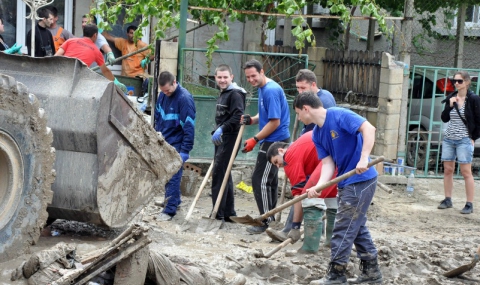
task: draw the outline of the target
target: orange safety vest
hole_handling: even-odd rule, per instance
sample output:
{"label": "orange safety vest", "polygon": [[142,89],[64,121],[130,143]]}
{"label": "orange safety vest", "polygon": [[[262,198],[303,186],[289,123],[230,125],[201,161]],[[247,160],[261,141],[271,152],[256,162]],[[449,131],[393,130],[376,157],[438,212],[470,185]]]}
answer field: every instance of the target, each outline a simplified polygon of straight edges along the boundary
{"label": "orange safety vest", "polygon": [[63,33],[63,29],[64,28],[60,27],[57,32],[57,33],[53,38],[54,40],[55,52],[57,52],[59,48],[65,41],[65,39],[61,37],[62,31]]}

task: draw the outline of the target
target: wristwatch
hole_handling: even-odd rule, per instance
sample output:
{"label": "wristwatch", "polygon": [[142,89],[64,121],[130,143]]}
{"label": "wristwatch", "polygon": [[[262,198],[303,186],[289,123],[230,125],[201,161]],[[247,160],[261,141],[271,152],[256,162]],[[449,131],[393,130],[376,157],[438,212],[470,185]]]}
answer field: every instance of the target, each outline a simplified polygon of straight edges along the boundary
{"label": "wristwatch", "polygon": [[253,137],[256,142],[259,142],[259,139],[255,136]]}

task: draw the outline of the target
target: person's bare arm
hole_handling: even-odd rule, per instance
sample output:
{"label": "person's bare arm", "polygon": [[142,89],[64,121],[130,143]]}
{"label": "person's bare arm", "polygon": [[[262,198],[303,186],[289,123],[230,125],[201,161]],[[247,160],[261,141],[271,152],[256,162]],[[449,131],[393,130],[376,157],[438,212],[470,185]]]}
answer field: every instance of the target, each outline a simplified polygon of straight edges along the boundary
{"label": "person's bare arm", "polygon": [[321,175],[316,185],[316,186],[310,188],[306,190],[307,195],[308,193],[308,198],[317,198],[320,194],[315,191],[316,187],[330,181],[334,174],[336,166],[331,156],[328,156],[322,159]]}
{"label": "person's bare arm", "polygon": [[110,69],[107,68],[105,64],[103,64],[100,68],[102,72],[103,75],[108,79],[112,81],[116,80],[115,79],[113,74]]}
{"label": "person's bare arm", "polygon": [[115,42],[115,37],[109,34],[108,32],[104,31],[103,30],[102,34],[108,41]]}
{"label": "person's bare arm", "polygon": [[102,51],[106,54],[110,52],[112,52],[112,50],[108,44],[104,44],[101,48]]}
{"label": "person's bare arm", "polygon": [[362,135],[363,139],[363,143],[360,160],[357,164],[356,169],[357,174],[360,174],[368,170],[368,164],[369,156],[374,145],[376,128],[367,121],[364,121],[358,130]]}
{"label": "person's bare arm", "polygon": [[280,119],[270,119],[269,121],[256,136],[259,140],[265,139],[267,137],[277,129],[280,124]]}
{"label": "person's bare arm", "polygon": [[61,56],[65,54],[65,52],[63,48],[61,47],[60,46],[57,52],[56,52],[54,56]]}

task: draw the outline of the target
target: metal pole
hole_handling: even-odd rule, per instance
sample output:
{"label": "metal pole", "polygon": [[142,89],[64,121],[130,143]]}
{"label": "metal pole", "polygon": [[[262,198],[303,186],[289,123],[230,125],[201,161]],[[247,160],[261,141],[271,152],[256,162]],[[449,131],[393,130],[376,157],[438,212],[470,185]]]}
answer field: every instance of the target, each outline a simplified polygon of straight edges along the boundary
{"label": "metal pole", "polygon": [[[409,86],[409,69],[404,69],[404,75],[402,93],[402,97],[400,109],[399,135],[397,145],[397,157],[402,157],[406,158],[406,143],[408,104],[408,100],[409,96],[408,92]],[[413,22],[414,4],[414,0],[405,0],[405,8],[404,19],[402,22],[402,27],[401,27],[403,38],[400,48],[399,60],[410,66],[410,58],[412,38]]]}
{"label": "metal pole", "polygon": [[178,60],[179,58],[177,69],[177,82],[178,80],[181,84],[182,83],[183,77],[183,69],[184,61],[183,48],[185,48],[186,42],[186,30],[187,26],[188,8],[188,0],[181,0],[180,9],[180,25],[179,29],[178,50]]}

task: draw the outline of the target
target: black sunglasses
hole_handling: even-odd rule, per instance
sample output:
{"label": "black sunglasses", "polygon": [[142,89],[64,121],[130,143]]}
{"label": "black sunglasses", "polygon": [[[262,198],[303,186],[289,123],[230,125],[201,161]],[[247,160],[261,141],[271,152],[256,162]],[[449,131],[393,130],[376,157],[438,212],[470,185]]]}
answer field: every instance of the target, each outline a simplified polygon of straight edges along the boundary
{"label": "black sunglasses", "polygon": [[464,80],[462,79],[452,79],[453,84],[459,83],[457,84],[463,84]]}

